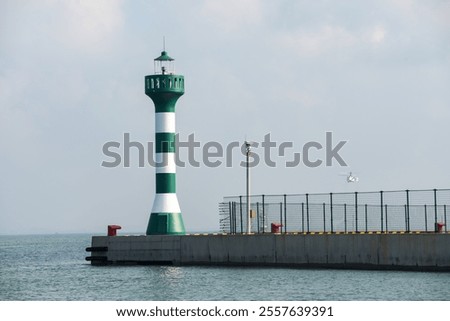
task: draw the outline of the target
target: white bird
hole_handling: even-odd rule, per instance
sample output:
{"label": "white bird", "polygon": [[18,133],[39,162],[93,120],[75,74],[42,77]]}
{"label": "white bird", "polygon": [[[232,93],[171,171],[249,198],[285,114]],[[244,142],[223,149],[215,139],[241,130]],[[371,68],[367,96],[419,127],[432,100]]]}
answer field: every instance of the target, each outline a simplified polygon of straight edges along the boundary
{"label": "white bird", "polygon": [[346,176],[347,183],[355,183],[359,181],[359,177],[358,177],[351,172],[347,173],[344,173],[340,175],[342,176]]}

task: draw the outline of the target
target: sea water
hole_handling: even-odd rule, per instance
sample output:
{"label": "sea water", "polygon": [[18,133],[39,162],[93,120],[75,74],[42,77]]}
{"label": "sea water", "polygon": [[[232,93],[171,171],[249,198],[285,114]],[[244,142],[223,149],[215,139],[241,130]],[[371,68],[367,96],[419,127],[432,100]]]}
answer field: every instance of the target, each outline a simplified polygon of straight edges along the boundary
{"label": "sea water", "polygon": [[370,271],[323,269],[269,268],[245,267],[147,266],[92,266],[84,260],[89,253],[85,252],[85,248],[90,246],[91,236],[86,234],[68,235],[0,236],[0,300],[169,300],[299,300],[450,300],[450,273],[390,271]]}

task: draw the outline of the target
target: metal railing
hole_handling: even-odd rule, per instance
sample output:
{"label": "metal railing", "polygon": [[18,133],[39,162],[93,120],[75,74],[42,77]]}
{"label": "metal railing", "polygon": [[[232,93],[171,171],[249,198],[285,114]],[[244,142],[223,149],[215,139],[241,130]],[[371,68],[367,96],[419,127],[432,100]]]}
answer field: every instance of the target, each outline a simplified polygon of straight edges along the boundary
{"label": "metal railing", "polygon": [[[281,225],[279,232],[284,233],[300,232],[305,233],[319,232],[342,233],[379,232],[385,233],[396,232],[447,232],[447,223],[450,207],[450,189],[433,189],[429,190],[412,190],[367,192],[276,195],[251,195],[251,233],[266,233],[271,232],[272,223]],[[246,233],[248,216],[246,209],[246,196],[241,196],[224,197],[224,202],[219,203],[220,225],[221,231],[225,233]]]}

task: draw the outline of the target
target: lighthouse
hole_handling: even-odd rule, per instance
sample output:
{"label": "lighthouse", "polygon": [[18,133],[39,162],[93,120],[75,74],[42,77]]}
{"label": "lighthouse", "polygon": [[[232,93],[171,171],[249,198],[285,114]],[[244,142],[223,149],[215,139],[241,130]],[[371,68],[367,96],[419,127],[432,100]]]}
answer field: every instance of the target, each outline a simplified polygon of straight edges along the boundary
{"label": "lighthouse", "polygon": [[181,75],[176,75],[174,71],[174,59],[169,56],[166,51],[163,51],[160,56],[154,59],[154,74],[145,77],[145,94],[151,98],[155,107],[155,174],[156,192],[146,233],[147,235],[170,234],[185,234],[185,230],[180,208],[176,193],[175,132],[175,108],[178,98],[184,94],[184,77]]}

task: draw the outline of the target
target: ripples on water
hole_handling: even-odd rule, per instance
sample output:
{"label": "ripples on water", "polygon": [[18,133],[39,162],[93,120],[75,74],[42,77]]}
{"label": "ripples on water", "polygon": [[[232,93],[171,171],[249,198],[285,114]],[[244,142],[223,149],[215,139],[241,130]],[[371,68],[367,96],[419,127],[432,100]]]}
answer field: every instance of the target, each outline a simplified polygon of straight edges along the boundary
{"label": "ripples on water", "polygon": [[124,266],[94,267],[83,259],[87,254],[84,248],[90,245],[90,235],[46,235],[44,236],[0,236],[0,300],[259,300],[450,300],[450,273],[339,270],[233,267]]}

